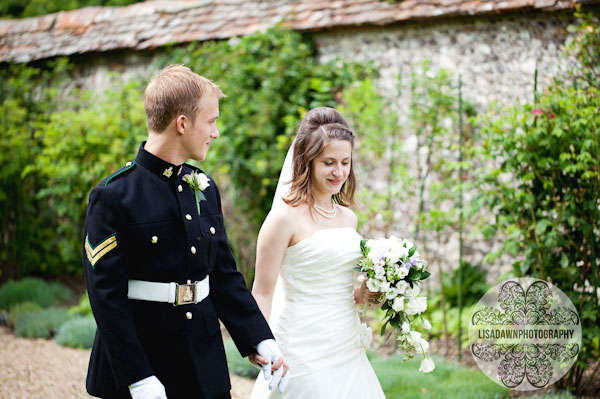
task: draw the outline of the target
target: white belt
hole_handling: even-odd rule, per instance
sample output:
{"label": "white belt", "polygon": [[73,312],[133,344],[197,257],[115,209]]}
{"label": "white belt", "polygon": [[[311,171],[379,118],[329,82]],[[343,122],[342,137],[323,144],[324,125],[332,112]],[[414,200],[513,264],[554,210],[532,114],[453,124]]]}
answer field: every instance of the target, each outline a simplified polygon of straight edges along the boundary
{"label": "white belt", "polygon": [[128,280],[128,298],[132,299],[171,303],[175,306],[179,305],[197,303],[203,300],[208,296],[210,291],[209,280],[209,276],[206,276],[203,280],[192,283],[188,280],[188,284],[178,284],[173,282],[167,283],[153,282],[137,280]]}

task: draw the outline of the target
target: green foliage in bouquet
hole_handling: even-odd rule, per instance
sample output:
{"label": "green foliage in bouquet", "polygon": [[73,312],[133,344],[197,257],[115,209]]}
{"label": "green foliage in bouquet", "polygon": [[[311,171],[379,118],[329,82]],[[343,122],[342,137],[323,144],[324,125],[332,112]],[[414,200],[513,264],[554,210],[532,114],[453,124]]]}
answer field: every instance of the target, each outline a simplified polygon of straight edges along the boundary
{"label": "green foliage in bouquet", "polygon": [[63,346],[84,349],[88,349],[92,347],[97,327],[94,317],[89,316],[87,317],[77,317],[69,320],[60,326],[55,337],[57,343]]}
{"label": "green foliage in bouquet", "polygon": [[49,283],[37,278],[30,277],[17,281],[9,281],[0,287],[0,309],[9,309],[19,304],[27,302],[34,303],[42,307],[46,307],[54,305],[60,302],[70,302],[72,299],[72,293],[69,288],[59,283]]}
{"label": "green foliage in bouquet", "polygon": [[[597,64],[589,65],[589,59],[600,59],[600,47],[576,45],[572,53],[579,61],[580,76],[586,81],[571,81],[569,77],[558,77],[555,83],[538,96],[536,103],[512,107],[477,118],[484,143],[484,152],[493,166],[481,172],[488,207],[497,218],[486,233],[501,233],[505,244],[500,252],[492,255],[490,259],[502,254],[514,256],[513,271],[514,276],[531,276],[552,282],[570,298],[578,310],[582,326],[582,346],[575,365],[558,385],[566,385],[581,395],[597,374],[600,355],[598,346],[600,307],[597,293],[600,288],[600,148],[600,90],[594,83],[597,76]],[[600,17],[579,13],[580,27],[575,29],[575,43],[598,43]],[[591,372],[583,374],[592,364],[595,368]]]}
{"label": "green foliage in bouquet", "polygon": [[70,317],[66,308],[52,307],[51,308],[43,309],[35,311],[23,312],[16,319],[14,332],[16,336],[27,338],[49,338],[55,335],[58,330]]}

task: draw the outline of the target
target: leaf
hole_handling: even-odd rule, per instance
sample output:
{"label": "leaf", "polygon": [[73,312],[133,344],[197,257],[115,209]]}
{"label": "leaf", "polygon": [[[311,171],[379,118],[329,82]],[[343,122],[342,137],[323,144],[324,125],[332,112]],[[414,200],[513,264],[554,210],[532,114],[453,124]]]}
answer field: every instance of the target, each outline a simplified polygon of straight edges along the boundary
{"label": "leaf", "polygon": [[414,245],[413,247],[409,249],[408,256],[411,257],[413,256],[417,249],[416,245],[415,247]]}
{"label": "leaf", "polygon": [[381,328],[380,333],[381,336],[384,336],[388,322],[390,320],[388,320],[384,322]]}

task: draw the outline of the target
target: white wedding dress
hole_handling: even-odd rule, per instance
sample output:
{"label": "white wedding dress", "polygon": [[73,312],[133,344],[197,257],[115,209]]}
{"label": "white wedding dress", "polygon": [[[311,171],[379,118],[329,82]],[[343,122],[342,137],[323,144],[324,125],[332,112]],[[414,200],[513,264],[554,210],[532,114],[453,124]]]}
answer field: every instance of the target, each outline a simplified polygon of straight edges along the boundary
{"label": "white wedding dress", "polygon": [[270,319],[270,325],[286,361],[290,367],[290,382],[283,395],[276,390],[270,391],[262,373],[258,376],[250,399],[376,399],[385,397],[378,380],[365,354],[365,348],[371,341],[360,321],[353,298],[353,268],[360,256],[360,235],[352,227],[320,229],[309,237],[288,248],[285,255],[278,284],[282,284],[285,298],[279,299],[280,303],[274,303]]}

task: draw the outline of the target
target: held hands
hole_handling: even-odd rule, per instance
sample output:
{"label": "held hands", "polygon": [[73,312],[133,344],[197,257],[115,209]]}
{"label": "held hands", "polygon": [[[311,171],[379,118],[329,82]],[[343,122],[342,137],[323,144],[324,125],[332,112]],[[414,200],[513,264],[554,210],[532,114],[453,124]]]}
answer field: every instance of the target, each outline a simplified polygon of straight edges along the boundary
{"label": "held hands", "polygon": [[129,389],[132,399],[167,399],[165,388],[156,376],[150,376],[135,383],[129,386]]}
{"label": "held hands", "polygon": [[368,289],[366,285],[366,280],[364,280],[359,288],[354,290],[354,299],[357,304],[379,304],[381,301],[381,292],[373,292]]}
{"label": "held hands", "polygon": [[249,356],[250,362],[263,370],[265,380],[271,379],[269,386],[269,390],[271,390],[277,386],[280,393],[284,391],[289,381],[288,365],[284,361],[282,355],[276,342],[272,339],[268,339],[260,342],[257,346],[257,350],[258,354],[253,354]]}

